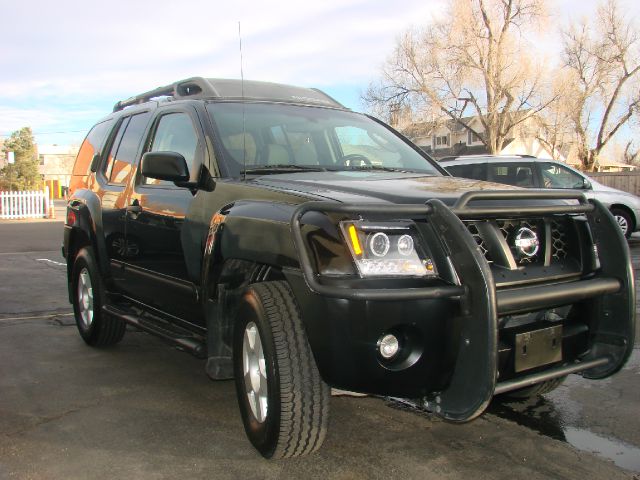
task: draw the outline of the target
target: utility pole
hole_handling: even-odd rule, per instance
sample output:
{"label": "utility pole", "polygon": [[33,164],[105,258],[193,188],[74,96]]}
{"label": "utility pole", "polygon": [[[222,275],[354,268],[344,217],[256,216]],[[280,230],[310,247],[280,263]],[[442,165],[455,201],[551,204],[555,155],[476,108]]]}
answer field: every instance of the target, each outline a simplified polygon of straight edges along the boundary
{"label": "utility pole", "polygon": [[[7,151],[7,162],[10,166],[15,164],[15,154],[13,151],[9,151],[8,153]],[[9,190],[13,192],[13,185],[14,169],[10,167],[9,172]]]}

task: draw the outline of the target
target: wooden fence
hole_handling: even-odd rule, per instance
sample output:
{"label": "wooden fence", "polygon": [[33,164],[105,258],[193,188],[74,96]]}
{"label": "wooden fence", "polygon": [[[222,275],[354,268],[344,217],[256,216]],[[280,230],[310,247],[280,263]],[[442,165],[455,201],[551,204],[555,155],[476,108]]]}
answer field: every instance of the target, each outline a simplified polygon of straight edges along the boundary
{"label": "wooden fence", "polygon": [[0,191],[0,219],[46,218],[49,215],[50,203],[48,188],[42,191]]}
{"label": "wooden fence", "polygon": [[592,172],[586,174],[600,183],[635,195],[640,196],[640,172]]}

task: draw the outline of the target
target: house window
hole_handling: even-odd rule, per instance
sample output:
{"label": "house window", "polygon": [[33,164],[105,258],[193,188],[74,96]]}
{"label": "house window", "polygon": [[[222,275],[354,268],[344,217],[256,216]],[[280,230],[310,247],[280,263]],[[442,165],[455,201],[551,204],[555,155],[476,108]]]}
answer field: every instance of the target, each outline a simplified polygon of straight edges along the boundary
{"label": "house window", "polygon": [[41,154],[37,157],[39,157],[39,163],[40,165],[44,165],[45,163],[45,156]]}
{"label": "house window", "polygon": [[470,145],[473,143],[477,143],[480,142],[480,138],[478,134],[474,132],[468,130],[467,132],[468,136],[467,140],[467,144]]}
{"label": "house window", "polygon": [[435,139],[435,145],[438,146],[448,146],[449,144],[449,135],[445,135],[441,136],[436,136]]}

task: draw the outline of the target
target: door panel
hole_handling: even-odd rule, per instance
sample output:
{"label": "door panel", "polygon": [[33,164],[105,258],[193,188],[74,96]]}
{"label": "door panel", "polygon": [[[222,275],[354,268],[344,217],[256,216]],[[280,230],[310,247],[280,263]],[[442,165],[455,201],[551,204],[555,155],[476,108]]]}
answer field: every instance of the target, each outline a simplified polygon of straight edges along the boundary
{"label": "door panel", "polygon": [[[185,248],[194,249],[185,237],[184,227],[187,218],[194,222],[194,214],[189,211],[195,197],[189,189],[176,187],[173,183],[142,177],[138,170],[129,202],[126,224],[126,245],[136,253],[127,259],[126,274],[127,289],[134,298],[170,314],[178,316],[192,323],[201,323],[202,317],[198,302],[196,285],[198,281],[187,269],[185,258]],[[195,181],[204,158],[204,142],[195,110],[174,107],[159,110],[155,119],[143,153],[149,151],[167,151],[178,152],[184,156],[190,171],[191,180]]]}
{"label": "door panel", "polygon": [[128,184],[144,132],[151,116],[151,112],[144,112],[121,119],[113,134],[107,151],[106,160],[97,173],[98,181],[101,185],[102,197],[101,201],[103,230],[111,274],[116,289],[122,289],[124,285],[123,269],[125,260],[128,254],[125,239],[127,198],[129,194]]}

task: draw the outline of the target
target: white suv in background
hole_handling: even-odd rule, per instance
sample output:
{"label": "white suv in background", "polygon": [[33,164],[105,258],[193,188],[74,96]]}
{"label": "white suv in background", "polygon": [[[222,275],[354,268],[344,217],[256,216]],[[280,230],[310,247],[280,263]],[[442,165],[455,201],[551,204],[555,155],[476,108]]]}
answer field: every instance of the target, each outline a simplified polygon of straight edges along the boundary
{"label": "white suv in background", "polygon": [[453,176],[506,184],[528,188],[538,188],[572,190],[579,190],[588,198],[594,198],[600,201],[609,209],[616,219],[621,229],[627,238],[635,231],[640,230],[640,198],[630,193],[606,186],[588,177],[583,173],[572,168],[561,162],[527,156],[503,156],[480,155],[472,156],[445,157],[438,162]]}

